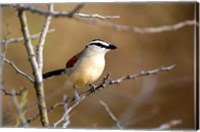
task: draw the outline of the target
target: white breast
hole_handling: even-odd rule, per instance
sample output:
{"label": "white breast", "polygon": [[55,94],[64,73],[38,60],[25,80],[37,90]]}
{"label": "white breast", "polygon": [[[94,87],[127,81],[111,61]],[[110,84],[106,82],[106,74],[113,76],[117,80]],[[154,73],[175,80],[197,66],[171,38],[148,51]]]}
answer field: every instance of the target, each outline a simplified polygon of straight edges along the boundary
{"label": "white breast", "polygon": [[78,87],[82,87],[86,85],[90,84],[97,80],[101,75],[103,72],[105,65],[105,63],[104,54],[100,54],[93,56],[95,55],[85,57],[80,59],[80,60],[73,69],[70,70],[70,72],[68,72],[68,78],[72,83]]}

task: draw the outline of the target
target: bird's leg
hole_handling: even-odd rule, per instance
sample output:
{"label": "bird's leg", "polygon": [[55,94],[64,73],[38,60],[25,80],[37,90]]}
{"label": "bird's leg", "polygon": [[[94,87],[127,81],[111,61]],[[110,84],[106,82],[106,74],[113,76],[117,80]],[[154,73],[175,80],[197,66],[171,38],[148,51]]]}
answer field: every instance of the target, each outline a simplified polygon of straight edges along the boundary
{"label": "bird's leg", "polygon": [[76,89],[76,87],[77,86],[73,85],[73,92],[74,96],[73,94],[73,99],[77,104],[80,100],[80,97]]}

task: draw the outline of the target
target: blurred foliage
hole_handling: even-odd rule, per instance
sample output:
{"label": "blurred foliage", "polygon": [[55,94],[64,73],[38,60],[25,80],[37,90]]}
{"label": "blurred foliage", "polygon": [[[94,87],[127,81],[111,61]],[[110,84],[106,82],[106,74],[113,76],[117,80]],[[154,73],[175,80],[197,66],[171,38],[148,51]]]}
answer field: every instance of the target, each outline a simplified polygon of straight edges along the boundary
{"label": "blurred foliage", "polygon": [[[111,73],[111,77],[115,78],[132,73],[136,73],[142,70],[148,70],[162,66],[167,66],[172,64],[176,64],[176,68],[167,73],[162,73],[157,75],[124,82],[119,85],[115,85],[95,93],[82,102],[77,108],[72,111],[70,116],[71,122],[70,127],[83,128],[112,128],[113,122],[109,118],[105,111],[99,103],[99,100],[103,100],[112,110],[124,128],[155,128],[166,122],[176,119],[181,119],[183,123],[173,128],[189,129],[193,129],[195,120],[194,115],[194,62],[195,58],[194,53],[194,26],[188,26],[175,31],[147,34],[139,34],[131,32],[123,32],[117,31],[107,28],[98,27],[98,26],[77,21],[69,18],[53,18],[50,28],[57,30],[53,33],[48,34],[44,49],[44,72],[64,67],[67,60],[82,49],[89,40],[96,38],[103,39],[117,45],[118,49],[110,53],[106,57],[106,68],[101,78],[95,83],[98,83],[106,73]],[[141,27],[153,27],[174,24],[181,21],[194,19],[194,9],[195,3],[174,3],[87,3],[79,12],[91,14],[96,13],[103,15],[119,15],[121,19],[113,20],[105,20],[105,22],[111,22],[119,24],[130,25]],[[26,108],[26,116],[28,117],[38,112],[35,97],[35,92],[32,85],[25,79],[16,73],[10,66],[5,64],[4,73],[5,89],[13,88],[18,89],[22,87],[27,87],[29,91],[28,100]],[[71,89],[66,88],[64,81],[65,77],[60,76],[44,82],[47,104],[49,106],[57,102],[62,101],[63,93],[71,94]],[[25,72],[31,75],[32,73],[31,69],[23,43],[9,44],[6,57],[11,60],[21,69]],[[3,34],[5,37],[7,30],[7,23],[11,31],[10,37],[17,37],[22,36],[16,10],[9,7],[3,7]],[[11,97],[3,96],[4,114],[4,126],[12,126],[15,122],[14,118],[16,113],[13,112],[12,100]],[[27,12],[28,21],[31,34],[40,32],[45,19],[45,17],[33,13]],[[59,108],[48,114],[52,123],[58,120],[63,114],[63,108]],[[55,4],[55,10],[62,11],[68,11],[74,8],[76,4]],[[30,126],[40,126],[39,119],[32,122]],[[36,7],[47,8],[46,5],[37,4]],[[33,41],[35,47],[39,39]],[[80,91],[87,89],[86,87]]]}

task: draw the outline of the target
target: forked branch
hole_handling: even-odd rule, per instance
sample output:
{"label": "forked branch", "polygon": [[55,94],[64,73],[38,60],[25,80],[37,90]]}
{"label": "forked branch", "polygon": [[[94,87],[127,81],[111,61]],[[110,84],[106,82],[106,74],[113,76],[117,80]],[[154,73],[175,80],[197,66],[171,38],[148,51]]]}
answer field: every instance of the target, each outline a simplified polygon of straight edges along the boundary
{"label": "forked branch", "polygon": [[21,26],[21,31],[23,35],[24,39],[24,44],[26,48],[27,53],[29,60],[29,61],[31,65],[34,76],[34,86],[36,91],[38,107],[39,111],[40,119],[42,125],[44,126],[48,126],[49,124],[48,114],[47,112],[45,98],[43,83],[42,72],[39,70],[38,65],[34,51],[34,49],[31,41],[30,36],[27,19],[25,14],[24,10],[18,9],[18,15]]}

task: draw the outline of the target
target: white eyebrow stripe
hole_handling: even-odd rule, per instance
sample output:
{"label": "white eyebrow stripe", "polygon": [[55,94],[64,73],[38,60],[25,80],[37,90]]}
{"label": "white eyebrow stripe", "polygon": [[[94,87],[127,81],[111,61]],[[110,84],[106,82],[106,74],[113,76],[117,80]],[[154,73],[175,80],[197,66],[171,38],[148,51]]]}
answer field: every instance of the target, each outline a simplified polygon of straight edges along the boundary
{"label": "white eyebrow stripe", "polygon": [[97,43],[101,43],[102,45],[109,46],[109,44],[103,41],[97,40],[93,41],[92,41],[88,44]]}

